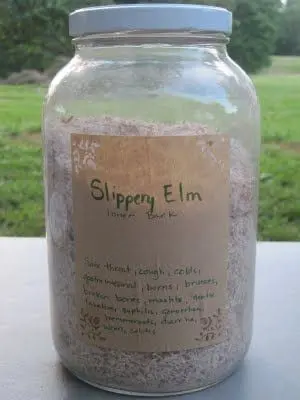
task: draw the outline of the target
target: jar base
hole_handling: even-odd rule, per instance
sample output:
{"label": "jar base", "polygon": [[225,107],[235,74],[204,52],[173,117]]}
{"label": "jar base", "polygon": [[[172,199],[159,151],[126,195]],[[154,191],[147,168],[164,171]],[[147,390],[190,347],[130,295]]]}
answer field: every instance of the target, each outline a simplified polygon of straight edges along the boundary
{"label": "jar base", "polygon": [[179,391],[173,392],[162,393],[158,392],[143,392],[119,389],[103,385],[97,384],[87,379],[82,377],[76,372],[69,367],[62,361],[63,366],[74,376],[81,381],[95,388],[108,392],[122,395],[129,396],[138,397],[136,396],[152,398],[157,397],[163,397],[178,396],[203,391],[212,387],[216,386],[226,380],[238,370],[240,366],[243,362],[241,362],[227,375],[223,377],[219,380],[213,383],[206,386],[193,389]]}

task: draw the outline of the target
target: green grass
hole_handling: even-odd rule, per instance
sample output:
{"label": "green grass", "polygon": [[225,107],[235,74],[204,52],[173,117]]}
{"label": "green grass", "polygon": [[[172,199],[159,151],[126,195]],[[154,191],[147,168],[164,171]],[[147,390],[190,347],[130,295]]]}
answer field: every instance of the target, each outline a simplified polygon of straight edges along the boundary
{"label": "green grass", "polygon": [[[259,95],[262,112],[262,129],[261,174],[259,216],[259,239],[264,240],[295,241],[300,240],[300,115],[300,75],[261,75],[253,78]],[[291,57],[290,62],[294,62]]]}
{"label": "green grass", "polygon": [[42,154],[40,141],[41,109],[44,91],[37,87],[28,87],[0,86],[0,212],[0,236],[40,236],[44,234],[42,163]]}
{"label": "green grass", "polygon": [[300,141],[300,133],[299,129],[300,115],[300,75],[278,77],[270,75],[268,76],[261,75],[254,78],[254,81],[258,92],[261,105],[262,113],[263,140],[268,142],[273,141],[283,141],[285,142]]}
{"label": "green grass", "polygon": [[0,150],[2,157],[0,163],[1,178],[0,181],[0,236],[40,236],[44,234],[43,197],[42,166],[42,153],[39,143],[31,143],[29,139],[24,139],[20,140],[2,136],[0,139]]}
{"label": "green grass", "polygon": [[259,217],[259,238],[263,240],[296,241],[300,241],[300,151],[297,152],[292,149],[288,150],[283,150],[281,146],[276,144],[265,144],[262,146],[261,169],[260,202]]}
{"label": "green grass", "polygon": [[[263,142],[261,156],[261,175],[259,225],[259,239],[285,241],[300,240],[300,101],[300,58],[281,58],[275,57],[272,68],[253,78],[261,101],[263,126]],[[0,86],[0,228],[0,235],[31,236],[39,236],[44,234],[43,190],[42,174],[42,156],[40,134],[40,120],[43,91],[34,87],[18,87]]]}
{"label": "green grass", "polygon": [[283,75],[287,75],[300,74],[300,57],[287,57],[275,56],[273,58],[271,67],[262,72],[266,74],[271,74],[276,75],[274,74]]}
{"label": "green grass", "polygon": [[40,130],[41,110],[41,102],[43,98],[44,91],[40,88],[36,87],[20,86],[16,87],[12,86],[0,86],[0,133],[6,132],[15,135],[22,133],[33,132],[37,132]]}

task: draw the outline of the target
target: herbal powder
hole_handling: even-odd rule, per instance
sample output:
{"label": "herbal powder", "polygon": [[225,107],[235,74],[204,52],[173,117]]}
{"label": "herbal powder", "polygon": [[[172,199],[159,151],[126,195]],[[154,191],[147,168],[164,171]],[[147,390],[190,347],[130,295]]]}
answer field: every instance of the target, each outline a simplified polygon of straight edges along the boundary
{"label": "herbal powder", "polygon": [[47,122],[46,155],[49,206],[49,215],[48,234],[50,242],[51,278],[55,345],[64,363],[72,372],[100,386],[136,392],[170,392],[195,389],[201,386],[208,386],[216,381],[226,377],[235,367],[238,361],[242,359],[250,341],[251,329],[252,298],[253,276],[252,268],[253,262],[256,225],[255,205],[255,180],[251,161],[246,151],[238,141],[231,139],[230,146],[230,235],[228,247],[228,268],[227,293],[228,323],[226,329],[226,338],[222,343],[199,349],[162,353],[127,352],[88,346],[78,338],[75,296],[75,261],[71,167],[70,146],[70,133],[79,133],[122,136],[130,135],[139,136],[198,135],[215,134],[206,128],[197,124],[182,123],[177,125],[157,124],[111,117],[83,118]]}

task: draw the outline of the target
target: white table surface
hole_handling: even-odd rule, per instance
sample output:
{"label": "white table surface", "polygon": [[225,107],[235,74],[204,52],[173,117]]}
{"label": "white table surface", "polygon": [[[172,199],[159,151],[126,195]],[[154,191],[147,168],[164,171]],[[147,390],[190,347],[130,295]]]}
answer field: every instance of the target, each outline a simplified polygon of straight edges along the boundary
{"label": "white table surface", "polygon": [[[48,304],[48,284],[45,239],[0,238],[0,383],[0,400],[89,400],[124,399],[119,395],[114,395],[92,388],[73,377],[61,366],[52,345]],[[221,384],[209,390],[179,397],[185,400],[300,400],[300,243],[259,243],[258,247],[256,285],[254,332],[251,348],[242,367],[231,377]]]}

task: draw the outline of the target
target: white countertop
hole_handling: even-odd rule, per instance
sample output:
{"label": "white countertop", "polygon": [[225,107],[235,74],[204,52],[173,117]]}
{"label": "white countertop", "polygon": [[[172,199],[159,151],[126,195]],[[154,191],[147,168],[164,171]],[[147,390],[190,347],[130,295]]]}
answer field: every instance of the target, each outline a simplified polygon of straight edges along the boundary
{"label": "white countertop", "polygon": [[[1,257],[0,272],[0,400],[93,400],[120,399],[124,396],[109,394],[92,388],[72,377],[60,364],[52,345],[48,304],[48,284],[46,254],[46,244],[44,239],[0,238],[0,253]],[[211,389],[193,394],[179,397],[186,400],[300,400],[300,243],[259,243],[257,261],[254,330],[252,345],[243,365],[234,375],[221,384]]]}

